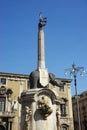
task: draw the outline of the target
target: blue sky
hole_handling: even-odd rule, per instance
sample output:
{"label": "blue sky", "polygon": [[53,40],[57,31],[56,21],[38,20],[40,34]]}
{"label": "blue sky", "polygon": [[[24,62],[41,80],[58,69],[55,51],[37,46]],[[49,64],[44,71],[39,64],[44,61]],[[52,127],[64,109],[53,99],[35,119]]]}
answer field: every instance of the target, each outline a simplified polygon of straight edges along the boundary
{"label": "blue sky", "polygon": [[[56,77],[63,78],[69,78],[68,74],[67,77],[64,76],[64,69],[71,68],[73,63],[73,62],[78,66],[82,66],[87,70],[87,1],[85,0],[0,0],[0,60],[0,72],[7,72],[25,74],[29,74],[34,70],[37,68],[37,36],[38,28],[37,23],[38,25],[39,15],[40,11],[42,11],[44,16],[47,17],[47,24],[45,28],[44,27],[45,39],[45,50],[46,62],[46,66],[48,69],[48,71],[53,73],[57,76]],[[80,93],[86,90],[87,90],[87,72],[86,72],[84,76],[81,78],[78,73],[78,83],[77,81],[78,89],[78,93]],[[73,80],[71,86],[72,90],[72,94],[74,94],[74,89]]]}

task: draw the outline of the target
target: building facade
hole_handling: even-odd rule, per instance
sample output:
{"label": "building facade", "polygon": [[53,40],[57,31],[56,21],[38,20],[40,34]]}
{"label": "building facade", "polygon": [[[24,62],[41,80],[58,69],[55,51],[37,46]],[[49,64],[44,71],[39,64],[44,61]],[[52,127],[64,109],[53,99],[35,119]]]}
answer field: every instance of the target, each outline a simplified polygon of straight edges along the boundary
{"label": "building facade", "polygon": [[20,74],[4,73],[0,72],[0,130],[20,130],[20,120],[21,110],[21,106],[18,102],[18,98],[20,95],[22,91],[27,89],[27,83],[28,77],[29,76]]}
{"label": "building facade", "polygon": [[[29,75],[20,74],[8,73],[4,73],[0,72],[0,130],[22,130],[20,129],[21,113],[21,106],[20,102],[21,102],[19,97],[21,96],[21,92],[25,92],[25,91],[29,90]],[[58,78],[56,79],[60,85],[63,84],[61,87],[55,86],[57,85],[53,86],[50,82],[49,85],[50,90],[55,91],[57,94],[60,101],[59,109],[55,111],[57,112],[56,113],[57,123],[56,121],[57,129],[60,130],[73,130],[73,124],[72,109],[71,94],[70,90],[70,86],[71,80],[70,79],[66,79]],[[83,108],[86,109],[86,108],[87,107]]]}
{"label": "building facade", "polygon": [[[79,95],[78,94],[79,107],[79,111],[80,115],[79,113],[80,121],[81,130],[87,130],[87,91],[86,91],[84,92]],[[75,130],[78,129],[78,117],[77,113],[78,115],[77,110],[77,105],[76,98],[74,95],[72,98],[72,102],[73,106],[72,104],[73,108],[73,112],[74,124],[74,128]]]}

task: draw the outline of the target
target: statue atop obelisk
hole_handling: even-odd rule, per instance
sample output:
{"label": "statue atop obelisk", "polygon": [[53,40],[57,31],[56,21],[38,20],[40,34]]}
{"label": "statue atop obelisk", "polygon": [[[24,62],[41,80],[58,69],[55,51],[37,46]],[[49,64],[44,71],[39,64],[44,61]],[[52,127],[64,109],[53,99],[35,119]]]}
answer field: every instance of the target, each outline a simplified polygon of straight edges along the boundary
{"label": "statue atop obelisk", "polygon": [[40,13],[40,17],[38,25],[38,70],[40,74],[40,83],[43,87],[47,85],[48,83],[48,72],[45,66],[45,55],[44,40],[44,33],[43,28],[46,24],[47,20],[45,16],[44,18],[42,15],[42,13]]}
{"label": "statue atop obelisk", "polygon": [[42,13],[40,13],[40,17],[38,25],[38,61],[37,70],[32,72],[30,75],[30,88],[35,88],[46,87],[48,85],[49,81],[49,75],[47,70],[45,66],[45,55],[44,40],[44,33],[43,28],[46,24],[47,20],[45,16],[44,18],[42,15]]}

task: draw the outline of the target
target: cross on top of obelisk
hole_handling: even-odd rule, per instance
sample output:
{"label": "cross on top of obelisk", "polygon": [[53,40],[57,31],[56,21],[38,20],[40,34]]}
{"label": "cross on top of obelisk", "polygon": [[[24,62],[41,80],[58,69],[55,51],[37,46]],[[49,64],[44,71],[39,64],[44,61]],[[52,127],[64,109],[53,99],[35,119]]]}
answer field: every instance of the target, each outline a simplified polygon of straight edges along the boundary
{"label": "cross on top of obelisk", "polygon": [[44,18],[41,11],[40,13],[40,17],[38,26],[40,30],[41,28],[42,30],[42,27],[46,25],[47,19],[45,16]]}

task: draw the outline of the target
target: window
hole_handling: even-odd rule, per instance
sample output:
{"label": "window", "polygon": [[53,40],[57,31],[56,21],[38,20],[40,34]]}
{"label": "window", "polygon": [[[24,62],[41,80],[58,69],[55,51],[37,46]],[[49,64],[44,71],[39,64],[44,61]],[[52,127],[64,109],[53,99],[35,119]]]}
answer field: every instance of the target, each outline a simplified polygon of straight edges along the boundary
{"label": "window", "polygon": [[61,90],[59,91],[64,92],[64,86],[62,86],[58,88]]}
{"label": "window", "polygon": [[30,85],[30,81],[28,80],[27,80],[27,85],[28,89]]}
{"label": "window", "polygon": [[84,104],[82,107],[83,112],[84,111],[85,111],[86,108]]}
{"label": "window", "polygon": [[6,78],[1,78],[0,83],[1,81],[1,84],[5,85],[6,83]]}
{"label": "window", "polygon": [[4,112],[5,110],[5,97],[0,97],[0,112]]}
{"label": "window", "polygon": [[60,107],[61,112],[61,116],[66,116],[66,104],[61,104]]}

